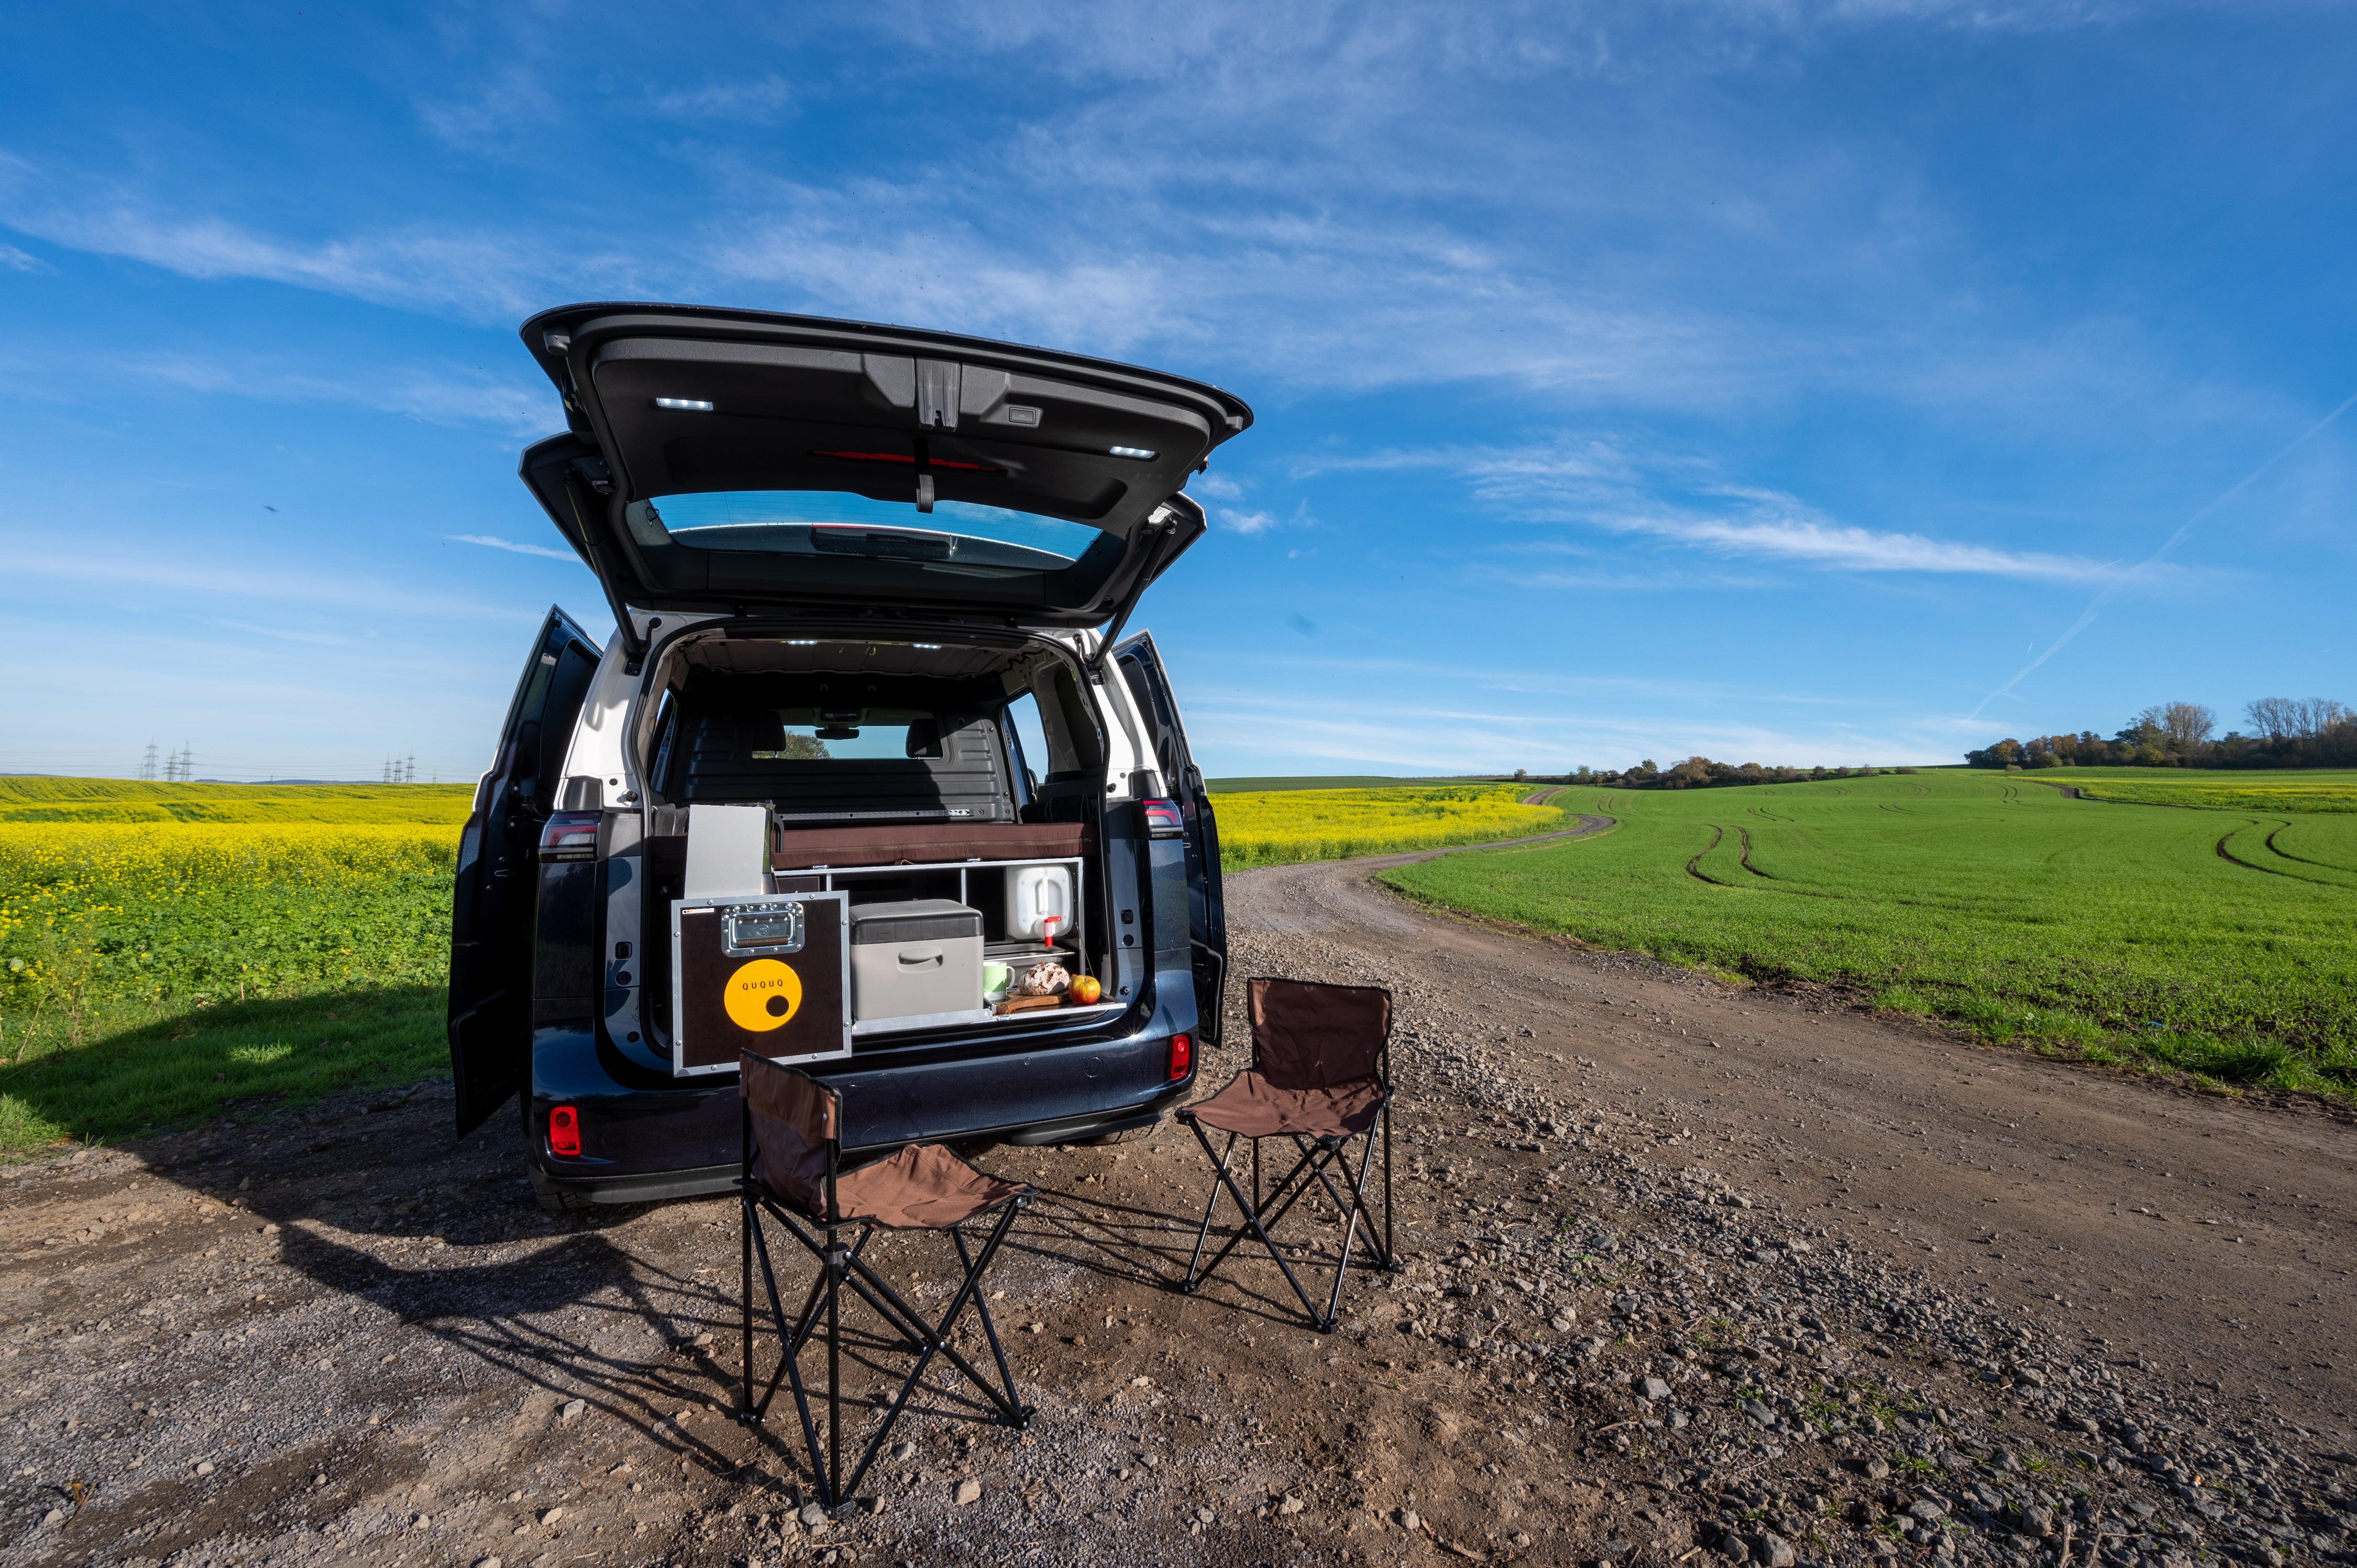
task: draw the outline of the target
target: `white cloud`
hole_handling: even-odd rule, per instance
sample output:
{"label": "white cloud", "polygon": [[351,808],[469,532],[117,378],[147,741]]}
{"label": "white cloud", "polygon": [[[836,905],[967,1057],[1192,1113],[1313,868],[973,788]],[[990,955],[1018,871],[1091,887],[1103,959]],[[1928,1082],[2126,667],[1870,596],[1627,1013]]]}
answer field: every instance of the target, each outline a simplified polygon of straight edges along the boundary
{"label": "white cloud", "polygon": [[1244,492],[1242,486],[1228,476],[1213,473],[1206,473],[1193,478],[1187,487],[1189,493],[1227,501],[1242,500]]}
{"label": "white cloud", "polygon": [[35,274],[54,273],[55,269],[50,263],[15,246],[0,243],[0,268]]}
{"label": "white cloud", "polygon": [[1213,513],[1220,525],[1232,532],[1250,536],[1262,534],[1277,526],[1279,521],[1272,512],[1222,507]]}
{"label": "white cloud", "polygon": [[495,549],[520,554],[580,564],[579,557],[573,552],[543,545],[508,541],[495,536],[470,534],[445,536],[451,542]]}

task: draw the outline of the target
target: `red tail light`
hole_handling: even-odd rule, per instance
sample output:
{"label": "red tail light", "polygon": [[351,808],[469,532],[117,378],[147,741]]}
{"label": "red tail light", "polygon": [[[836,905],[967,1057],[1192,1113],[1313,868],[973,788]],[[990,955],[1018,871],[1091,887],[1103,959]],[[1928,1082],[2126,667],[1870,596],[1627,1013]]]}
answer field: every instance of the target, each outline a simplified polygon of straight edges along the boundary
{"label": "red tail light", "polygon": [[578,1157],[583,1150],[578,1116],[576,1107],[561,1105],[553,1108],[549,1114],[547,1128],[548,1144],[552,1154]]}
{"label": "red tail light", "polygon": [[596,857],[600,812],[589,811],[562,811],[551,814],[545,824],[539,843],[538,859],[544,863],[591,861]]}
{"label": "red tail light", "polygon": [[1175,1081],[1185,1078],[1191,1069],[1191,1037],[1186,1034],[1177,1034],[1169,1038],[1168,1079]]}
{"label": "red tail light", "polygon": [[1180,838],[1185,831],[1183,820],[1178,804],[1172,800],[1146,800],[1142,804],[1149,838]]}

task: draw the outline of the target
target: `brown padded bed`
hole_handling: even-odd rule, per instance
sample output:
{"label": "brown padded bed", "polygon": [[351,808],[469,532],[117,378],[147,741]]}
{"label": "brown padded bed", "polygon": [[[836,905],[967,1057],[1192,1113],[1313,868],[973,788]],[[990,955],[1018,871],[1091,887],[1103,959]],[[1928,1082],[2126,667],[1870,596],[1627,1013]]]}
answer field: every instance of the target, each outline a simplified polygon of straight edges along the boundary
{"label": "brown padded bed", "polygon": [[770,869],[780,871],[971,861],[1006,861],[1080,858],[1085,852],[1089,836],[1086,824],[1071,822],[940,824],[788,830],[779,831]]}

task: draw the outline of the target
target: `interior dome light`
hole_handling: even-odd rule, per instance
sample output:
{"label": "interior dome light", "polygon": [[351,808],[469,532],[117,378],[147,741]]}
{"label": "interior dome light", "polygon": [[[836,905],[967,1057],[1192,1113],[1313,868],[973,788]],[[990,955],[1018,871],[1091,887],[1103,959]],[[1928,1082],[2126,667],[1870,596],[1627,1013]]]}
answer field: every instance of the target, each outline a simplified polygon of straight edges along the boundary
{"label": "interior dome light", "polygon": [[1121,457],[1142,460],[1152,460],[1157,455],[1154,450],[1125,446],[1114,446],[1108,449],[1111,456]]}
{"label": "interior dome light", "polygon": [[655,407],[668,410],[714,413],[716,404],[709,401],[680,398],[659,397],[653,400]]}

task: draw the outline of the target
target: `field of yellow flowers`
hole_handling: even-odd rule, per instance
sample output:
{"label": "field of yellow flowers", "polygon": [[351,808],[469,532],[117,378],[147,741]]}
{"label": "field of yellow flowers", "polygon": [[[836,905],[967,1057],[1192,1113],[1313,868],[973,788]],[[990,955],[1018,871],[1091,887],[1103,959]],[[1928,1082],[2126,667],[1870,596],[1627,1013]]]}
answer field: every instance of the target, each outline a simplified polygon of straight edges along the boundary
{"label": "field of yellow flowers", "polygon": [[2194,807],[2217,810],[2309,813],[2357,813],[2357,769],[2133,769],[2107,768],[2050,768],[2024,776],[2039,782],[2075,787],[2083,797],[2115,802]]}
{"label": "field of yellow flowers", "polygon": [[1223,868],[1228,870],[1458,845],[1547,832],[1565,824],[1564,813],[1552,805],[1526,806],[1518,802],[1531,786],[1455,784],[1378,789],[1301,789],[1212,795]]}

